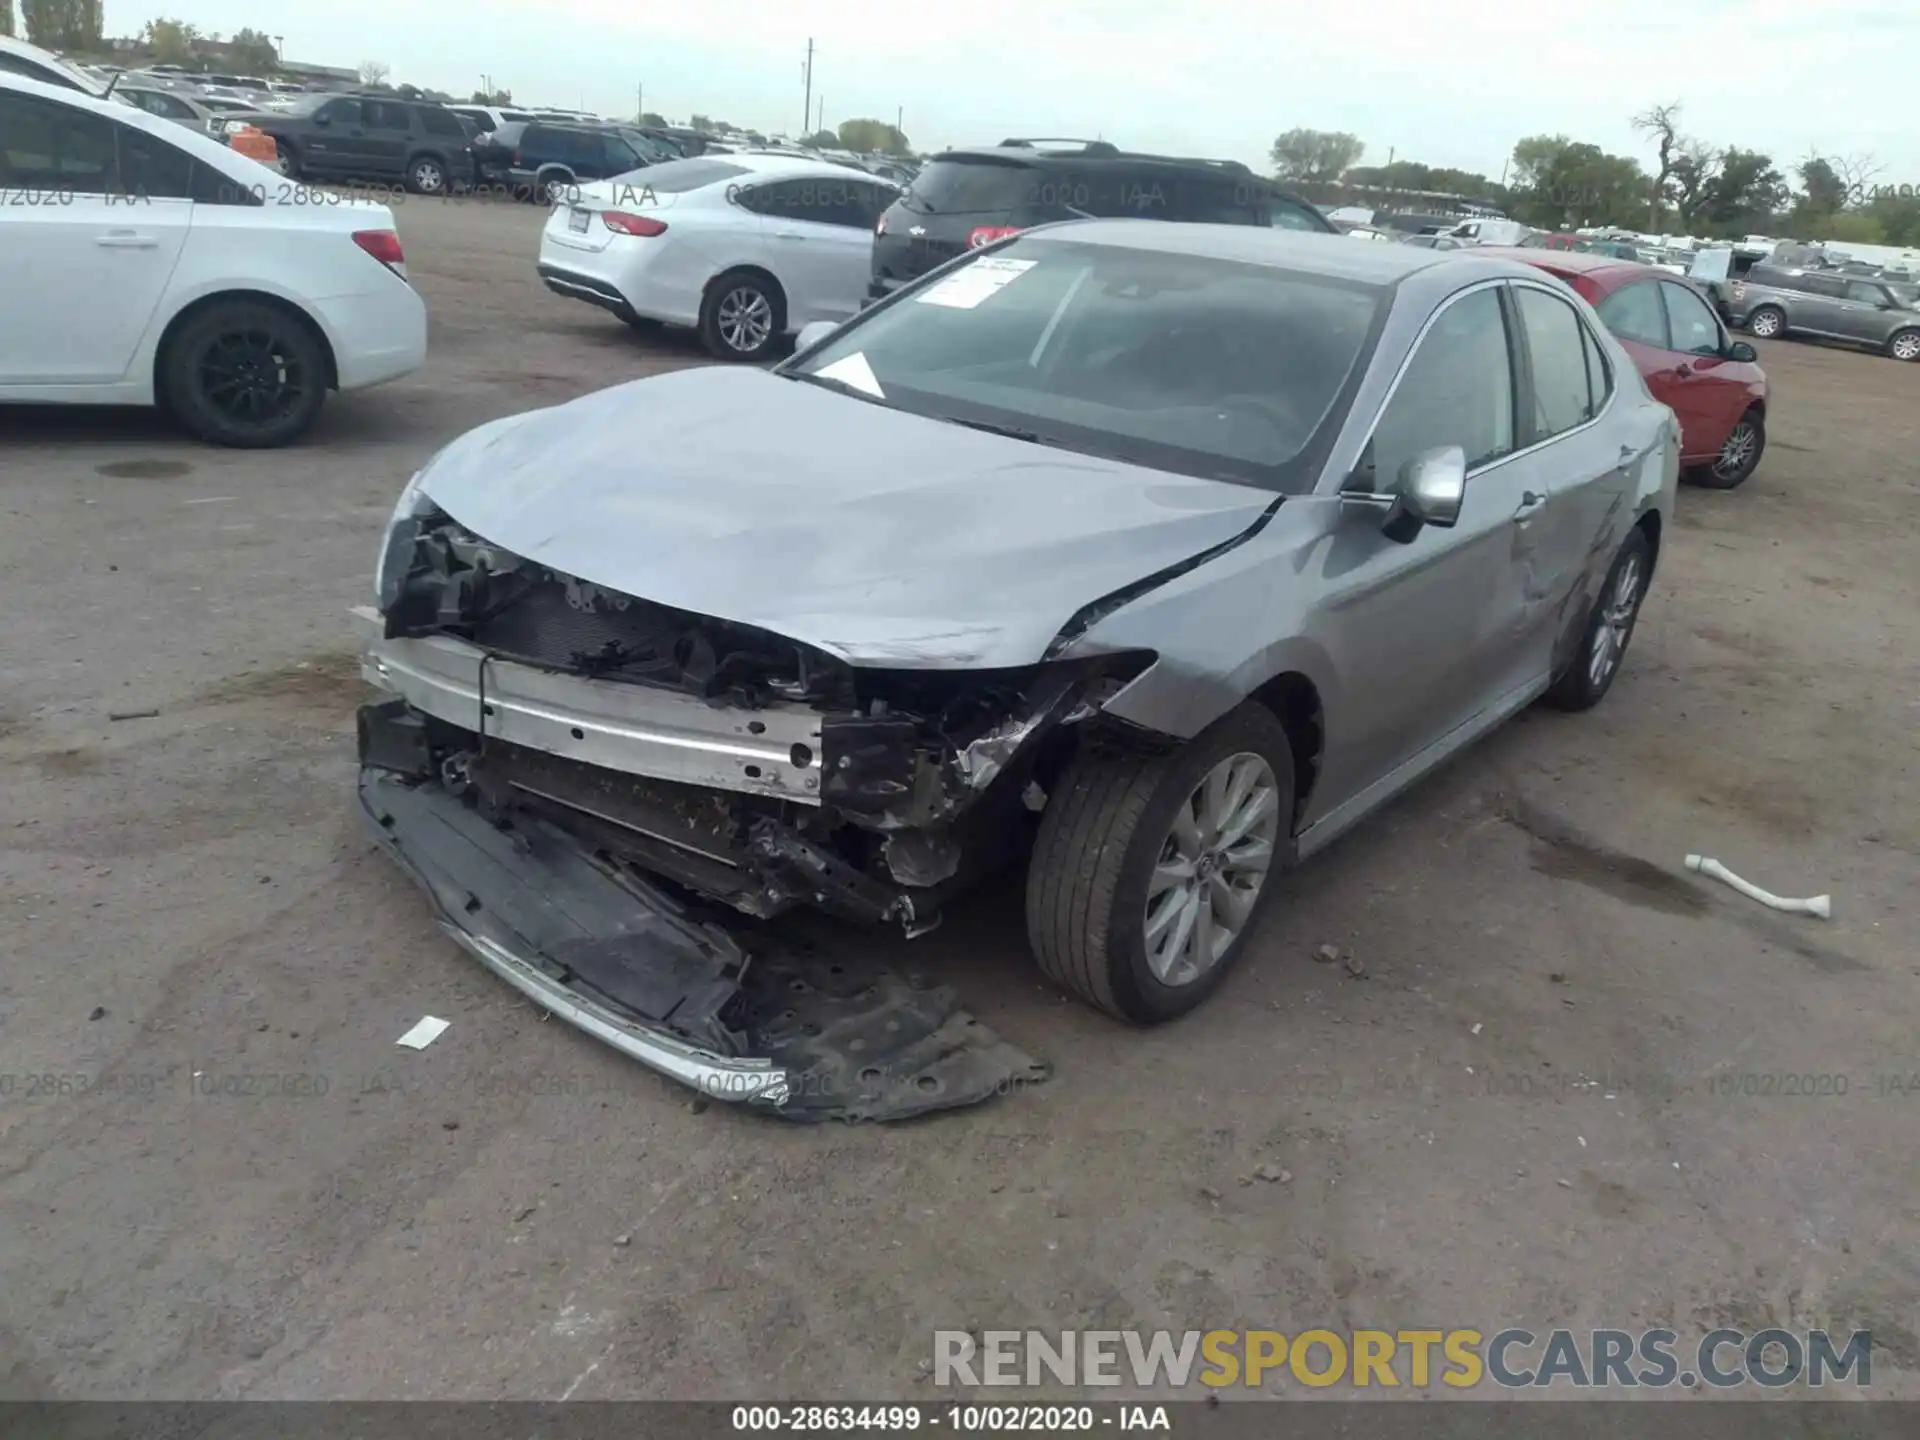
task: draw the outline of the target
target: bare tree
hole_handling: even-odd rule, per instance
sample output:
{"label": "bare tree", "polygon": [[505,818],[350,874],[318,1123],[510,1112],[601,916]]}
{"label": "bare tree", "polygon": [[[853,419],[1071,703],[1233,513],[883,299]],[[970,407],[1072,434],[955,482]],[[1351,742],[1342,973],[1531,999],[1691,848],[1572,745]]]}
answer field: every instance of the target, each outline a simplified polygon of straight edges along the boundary
{"label": "bare tree", "polygon": [[1679,132],[1680,103],[1659,104],[1634,117],[1631,122],[1635,130],[1654,139],[1657,147],[1657,165],[1649,200],[1649,231],[1658,231],[1660,206],[1667,195],[1669,181],[1673,178],[1676,153],[1684,144]]}
{"label": "bare tree", "polygon": [[390,72],[386,64],[376,61],[363,61],[358,68],[362,83],[369,86],[379,86],[385,83]]}
{"label": "bare tree", "polygon": [[1842,187],[1845,204],[1859,204],[1870,198],[1868,188],[1879,174],[1884,173],[1885,167],[1870,154],[1823,157]]}

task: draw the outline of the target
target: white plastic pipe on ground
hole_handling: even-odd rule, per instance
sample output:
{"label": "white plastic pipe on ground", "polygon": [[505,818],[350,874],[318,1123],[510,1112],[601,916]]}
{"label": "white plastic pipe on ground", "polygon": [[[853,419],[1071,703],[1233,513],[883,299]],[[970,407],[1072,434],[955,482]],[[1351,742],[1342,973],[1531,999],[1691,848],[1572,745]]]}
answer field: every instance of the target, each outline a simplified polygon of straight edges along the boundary
{"label": "white plastic pipe on ground", "polygon": [[1732,872],[1715,859],[1689,854],[1685,859],[1686,869],[1721,880],[1732,888],[1764,905],[1784,912],[1808,914],[1824,919],[1830,918],[1830,896],[1825,894],[1803,899],[1783,898],[1750,883]]}

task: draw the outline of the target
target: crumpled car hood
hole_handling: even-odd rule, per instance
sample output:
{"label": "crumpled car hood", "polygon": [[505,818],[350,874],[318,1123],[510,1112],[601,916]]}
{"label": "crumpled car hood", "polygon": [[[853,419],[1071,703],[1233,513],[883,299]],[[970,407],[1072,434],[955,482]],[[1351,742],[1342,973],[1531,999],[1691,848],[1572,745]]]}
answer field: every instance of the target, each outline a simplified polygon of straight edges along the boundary
{"label": "crumpled car hood", "polygon": [[420,478],[425,495],[469,530],[530,560],[594,584],[691,612],[762,627],[856,663],[911,668],[986,668],[1032,664],[1081,607],[1241,535],[1276,501],[1271,492],[1082,456],[900,412],[758,370],[714,366],[647,378],[484,426],[449,445]]}

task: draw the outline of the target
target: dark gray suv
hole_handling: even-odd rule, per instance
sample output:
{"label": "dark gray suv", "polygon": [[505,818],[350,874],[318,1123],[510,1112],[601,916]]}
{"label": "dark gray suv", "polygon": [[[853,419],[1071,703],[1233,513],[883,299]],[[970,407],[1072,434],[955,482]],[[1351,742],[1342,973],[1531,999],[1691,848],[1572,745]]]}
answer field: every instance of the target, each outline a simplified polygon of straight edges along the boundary
{"label": "dark gray suv", "polygon": [[1891,357],[1908,362],[1920,361],[1920,311],[1905,288],[1896,289],[1886,281],[1825,271],[1783,269],[1756,264],[1744,279],[1728,285],[1728,321],[1763,339],[1788,335],[1815,336],[1869,346]]}

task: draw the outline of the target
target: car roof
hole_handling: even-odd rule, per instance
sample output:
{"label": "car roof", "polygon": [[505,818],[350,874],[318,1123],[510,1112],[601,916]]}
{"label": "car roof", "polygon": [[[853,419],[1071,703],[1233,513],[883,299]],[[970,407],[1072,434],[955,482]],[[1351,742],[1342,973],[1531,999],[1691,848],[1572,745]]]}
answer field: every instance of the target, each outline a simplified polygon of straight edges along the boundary
{"label": "car roof", "polygon": [[[1030,237],[1151,250],[1304,271],[1390,287],[1416,272],[1459,263],[1473,251],[1436,251],[1428,248],[1357,240],[1346,235],[1242,225],[1180,223],[1141,219],[1097,219],[1044,224],[1024,233]],[[1520,273],[1511,266],[1486,266],[1490,273]]]}
{"label": "car roof", "polygon": [[[41,67],[72,78],[77,84],[81,93],[97,97],[104,91],[105,85],[71,63],[32,43],[10,36],[0,35],[0,52],[8,53]],[[0,73],[18,75],[17,71],[8,70]]]}
{"label": "car roof", "polygon": [[1629,278],[1666,273],[1653,266],[1608,255],[1590,252],[1552,250],[1540,247],[1479,247],[1491,258],[1511,259],[1542,268],[1598,278],[1603,276],[1611,283],[1619,283]]}
{"label": "car roof", "polygon": [[0,89],[11,89],[27,95],[52,100],[161,137],[172,147],[181,149],[230,178],[252,188],[265,179],[278,174],[228,146],[196,130],[154,115],[139,107],[111,98],[103,98],[0,70]]}
{"label": "car roof", "polygon": [[758,174],[774,175],[822,172],[852,176],[871,181],[879,178],[863,170],[822,158],[779,153],[780,152],[737,151],[714,157]]}

